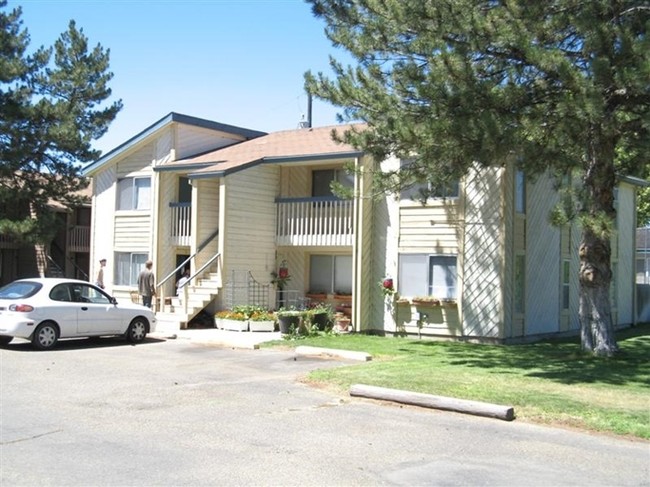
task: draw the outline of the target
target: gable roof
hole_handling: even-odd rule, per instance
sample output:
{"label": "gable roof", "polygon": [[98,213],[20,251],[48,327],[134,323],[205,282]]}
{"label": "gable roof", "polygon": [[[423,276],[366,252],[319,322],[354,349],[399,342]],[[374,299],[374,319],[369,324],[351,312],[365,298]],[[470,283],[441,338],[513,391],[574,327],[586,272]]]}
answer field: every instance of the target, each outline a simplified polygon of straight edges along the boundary
{"label": "gable roof", "polygon": [[310,161],[361,156],[362,152],[347,144],[339,144],[332,139],[332,132],[335,130],[340,133],[353,127],[360,129],[366,126],[362,124],[352,124],[300,129],[276,132],[260,137],[161,166],[156,170],[175,170],[185,167],[198,168],[188,176],[196,179],[200,178],[219,177],[261,163],[294,162],[306,160]]}
{"label": "gable roof", "polygon": [[97,160],[90,163],[82,169],[85,176],[103,166],[109,160],[123,153],[166,126],[174,122],[217,131],[240,136],[248,140],[265,135],[266,132],[257,131],[190,116],[174,112],[170,113],[157,121],[139,133],[105,154]]}

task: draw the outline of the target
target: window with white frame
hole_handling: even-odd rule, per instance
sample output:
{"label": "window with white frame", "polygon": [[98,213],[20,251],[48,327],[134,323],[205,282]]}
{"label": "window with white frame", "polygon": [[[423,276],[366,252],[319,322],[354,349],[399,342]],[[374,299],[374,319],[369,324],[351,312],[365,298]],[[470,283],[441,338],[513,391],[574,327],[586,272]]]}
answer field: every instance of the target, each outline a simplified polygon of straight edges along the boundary
{"label": "window with white frame", "polygon": [[514,312],[518,314],[523,314],[525,311],[525,289],[526,273],[525,275],[526,267],[526,259],[524,254],[519,254],[515,256],[514,269]]}
{"label": "window with white frame", "polygon": [[117,202],[117,210],[149,210],[151,206],[151,181],[150,177],[131,177],[127,178],[119,179],[117,183],[117,189],[118,193]]}
{"label": "window with white frame", "polygon": [[398,290],[401,296],[431,296],[442,299],[457,299],[457,257],[453,255],[407,254],[400,254],[398,264]]}
{"label": "window with white frame", "polygon": [[316,170],[312,171],[312,197],[324,197],[335,196],[331,189],[331,183],[336,182],[340,184],[345,188],[354,188],[354,174],[349,173],[343,169],[325,169],[323,170]]}
{"label": "window with white frame", "polygon": [[330,294],[338,293],[345,294],[352,294],[352,257],[347,255],[310,255],[310,272],[309,289],[313,292],[322,292]]}
{"label": "window with white frame", "polygon": [[[400,193],[400,198],[403,200],[408,200],[419,201],[428,198],[440,199],[447,198],[457,198],[459,195],[459,181],[455,180],[446,184],[437,184],[430,181],[417,182],[403,189]],[[400,162],[401,167],[406,167],[412,163],[411,159],[407,159]]]}
{"label": "window with white frame", "polygon": [[566,259],[562,261],[562,310],[568,310],[570,306],[570,260]]}
{"label": "window with white frame", "polygon": [[515,176],[515,212],[521,214],[525,214],[526,210],[525,174],[522,170],[517,170]]}
{"label": "window with white frame", "polygon": [[117,252],[115,255],[115,274],[114,279],[115,285],[133,286],[137,286],[137,282],[138,276],[144,265],[148,259],[148,254],[144,253],[139,253]]}

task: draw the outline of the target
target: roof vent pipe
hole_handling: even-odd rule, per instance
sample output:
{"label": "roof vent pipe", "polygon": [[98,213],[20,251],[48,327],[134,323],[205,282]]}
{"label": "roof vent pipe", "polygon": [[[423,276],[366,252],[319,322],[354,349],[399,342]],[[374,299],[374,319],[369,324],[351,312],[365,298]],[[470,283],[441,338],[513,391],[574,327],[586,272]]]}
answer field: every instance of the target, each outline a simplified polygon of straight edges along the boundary
{"label": "roof vent pipe", "polygon": [[305,120],[305,116],[303,113],[301,120],[297,126],[301,129],[310,128],[312,127],[312,95],[308,91],[307,95],[308,95],[307,118],[307,120]]}
{"label": "roof vent pipe", "polygon": [[307,93],[308,97],[307,118],[307,127],[310,128],[312,127],[312,96],[310,92]]}

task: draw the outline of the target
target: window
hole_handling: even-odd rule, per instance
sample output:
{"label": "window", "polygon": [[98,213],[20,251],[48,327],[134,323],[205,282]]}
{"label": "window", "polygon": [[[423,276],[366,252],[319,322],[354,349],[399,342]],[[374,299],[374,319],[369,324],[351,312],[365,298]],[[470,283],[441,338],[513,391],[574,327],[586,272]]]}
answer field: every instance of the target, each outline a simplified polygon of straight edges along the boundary
{"label": "window", "polygon": [[137,177],[135,178],[126,178],[118,180],[118,193],[117,210],[149,210],[151,203],[151,181],[149,177]]}
{"label": "window", "polygon": [[314,292],[352,294],[352,257],[340,255],[310,255],[310,290]]}
{"label": "window", "polygon": [[[457,198],[459,195],[459,182],[458,180],[444,184],[435,184],[431,181],[425,182],[417,182],[402,190],[400,194],[401,199],[406,200],[422,200],[428,198],[440,199],[445,198]],[[413,162],[409,160],[401,160],[401,167],[405,167]]]}
{"label": "window", "polygon": [[192,186],[188,177],[179,177],[178,186],[178,202],[183,203],[191,203],[192,199]]}
{"label": "window", "polygon": [[115,285],[133,286],[137,286],[137,279],[139,274],[148,258],[148,254],[140,253],[125,253],[119,252],[115,254]]}
{"label": "window", "polygon": [[515,256],[514,281],[514,309],[515,313],[522,314],[525,312],[525,255],[520,254]]}
{"label": "window", "polygon": [[570,300],[570,260],[566,259],[568,260],[563,260],[562,269],[562,310],[569,310]]}
{"label": "window", "polygon": [[399,291],[402,296],[419,296],[428,295],[443,299],[457,299],[457,257],[453,255],[405,254],[400,254],[398,266]]}
{"label": "window", "polygon": [[335,181],[346,188],[354,188],[354,174],[350,174],[346,171],[342,169],[328,169],[326,170],[314,170],[312,173],[312,197],[328,197],[335,196],[331,190],[331,182]]}
{"label": "window", "polygon": [[516,213],[525,214],[525,203],[526,199],[525,186],[525,176],[523,171],[517,170],[515,177],[515,209]]}

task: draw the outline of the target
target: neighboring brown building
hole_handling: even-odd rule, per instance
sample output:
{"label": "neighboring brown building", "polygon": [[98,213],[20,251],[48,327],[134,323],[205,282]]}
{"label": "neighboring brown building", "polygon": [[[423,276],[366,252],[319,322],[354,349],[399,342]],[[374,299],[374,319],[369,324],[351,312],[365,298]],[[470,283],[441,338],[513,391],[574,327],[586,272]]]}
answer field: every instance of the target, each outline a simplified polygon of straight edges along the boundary
{"label": "neighboring brown building", "polygon": [[70,210],[65,208],[58,204],[52,204],[51,209],[55,212],[59,222],[58,231],[53,240],[42,249],[37,246],[18,243],[9,237],[0,234],[0,285],[4,285],[17,279],[40,276],[65,277],[89,280],[89,263],[91,211],[90,196],[93,190],[90,186],[81,192],[84,196],[88,196],[88,203]]}

